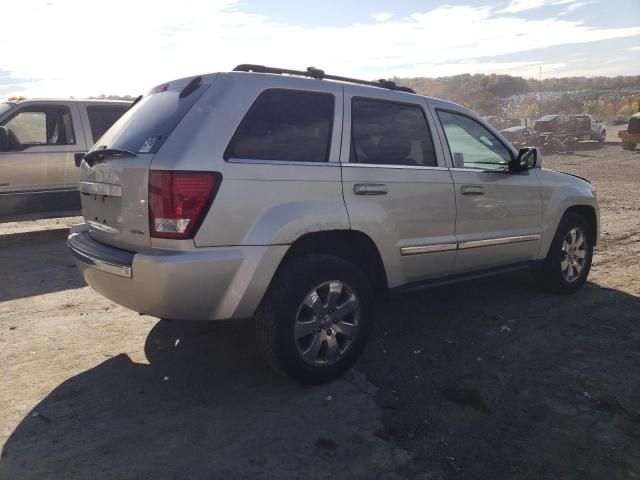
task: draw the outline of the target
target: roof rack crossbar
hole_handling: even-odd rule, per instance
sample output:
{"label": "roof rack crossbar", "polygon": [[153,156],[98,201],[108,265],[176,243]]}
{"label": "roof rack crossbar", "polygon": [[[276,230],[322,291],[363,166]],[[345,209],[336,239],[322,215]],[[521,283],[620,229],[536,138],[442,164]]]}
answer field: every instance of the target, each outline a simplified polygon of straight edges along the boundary
{"label": "roof rack crossbar", "polygon": [[410,93],[416,93],[413,89],[406,87],[396,85],[393,81],[382,79],[375,81],[362,80],[353,78],[326,74],[323,70],[312,67],[308,67],[306,71],[269,67],[261,65],[247,64],[242,64],[235,67],[233,71],[262,73],[281,74],[301,76],[322,80],[320,79],[325,79],[351,83],[371,86]]}

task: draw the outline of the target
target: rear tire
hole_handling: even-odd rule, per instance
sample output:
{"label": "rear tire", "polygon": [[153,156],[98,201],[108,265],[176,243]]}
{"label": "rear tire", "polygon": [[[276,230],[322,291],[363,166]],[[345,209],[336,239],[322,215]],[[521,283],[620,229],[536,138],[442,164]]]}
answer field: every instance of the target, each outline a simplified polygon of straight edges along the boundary
{"label": "rear tire", "polygon": [[535,273],[542,287],[554,293],[563,294],[573,293],[580,289],[586,280],[591,267],[593,252],[593,240],[594,236],[590,225],[584,217],[575,213],[567,212],[562,218],[543,264]]}
{"label": "rear tire", "polygon": [[297,382],[308,384],[320,384],[336,379],[348,370],[356,361],[365,345],[371,329],[371,315],[372,293],[370,284],[364,274],[353,264],[343,259],[328,255],[312,254],[291,259],[278,271],[256,314],[256,334],[258,346],[271,365]]}

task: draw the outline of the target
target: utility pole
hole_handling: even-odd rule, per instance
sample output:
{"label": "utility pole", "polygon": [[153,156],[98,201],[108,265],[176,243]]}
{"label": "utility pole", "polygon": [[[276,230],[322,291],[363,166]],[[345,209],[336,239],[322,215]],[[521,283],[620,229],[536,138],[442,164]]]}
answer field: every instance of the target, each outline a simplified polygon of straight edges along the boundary
{"label": "utility pole", "polygon": [[541,69],[541,65],[539,68],[539,118],[543,116],[542,113],[542,86]]}

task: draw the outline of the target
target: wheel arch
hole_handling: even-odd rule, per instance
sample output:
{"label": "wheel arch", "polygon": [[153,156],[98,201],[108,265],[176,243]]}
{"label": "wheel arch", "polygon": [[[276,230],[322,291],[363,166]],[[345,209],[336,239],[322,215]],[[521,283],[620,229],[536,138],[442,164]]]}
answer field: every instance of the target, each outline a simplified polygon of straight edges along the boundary
{"label": "wheel arch", "polygon": [[595,208],[590,205],[573,205],[565,210],[563,217],[568,213],[574,213],[579,215],[587,221],[591,228],[591,240],[594,246],[598,243],[598,233],[599,229],[598,220]]}
{"label": "wheel arch", "polygon": [[388,287],[386,271],[379,251],[372,239],[366,234],[357,230],[329,230],[306,233],[293,242],[281,262],[274,276],[283,268],[290,259],[307,254],[325,254],[337,256],[353,263],[370,279],[374,294],[385,292]]}

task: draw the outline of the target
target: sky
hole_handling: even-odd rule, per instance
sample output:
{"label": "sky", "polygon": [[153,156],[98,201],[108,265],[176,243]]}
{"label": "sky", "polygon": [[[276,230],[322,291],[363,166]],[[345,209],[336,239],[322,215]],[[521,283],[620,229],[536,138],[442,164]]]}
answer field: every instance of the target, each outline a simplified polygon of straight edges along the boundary
{"label": "sky", "polygon": [[106,94],[137,95],[162,82],[191,75],[229,70],[242,62],[297,69],[314,66],[332,74],[370,79],[395,77],[436,77],[466,73],[499,73],[536,78],[541,65],[543,77],[576,76],[607,76],[640,74],[640,0],[508,0],[489,3],[481,0],[421,1],[343,0],[302,1],[254,0],[176,0],[169,2],[154,0],[24,0],[3,2],[0,24],[0,98],[11,95],[62,97]]}

